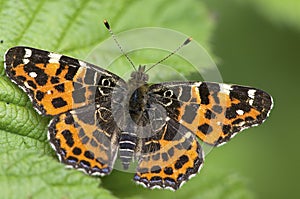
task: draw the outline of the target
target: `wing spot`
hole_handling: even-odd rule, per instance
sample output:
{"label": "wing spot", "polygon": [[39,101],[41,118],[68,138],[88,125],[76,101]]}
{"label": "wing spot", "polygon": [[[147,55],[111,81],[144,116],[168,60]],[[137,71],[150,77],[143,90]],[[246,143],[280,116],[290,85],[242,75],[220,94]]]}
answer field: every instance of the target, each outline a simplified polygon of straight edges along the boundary
{"label": "wing spot", "polygon": [[198,127],[198,130],[202,132],[202,133],[206,135],[212,132],[213,130],[213,128],[208,124],[206,123]]}
{"label": "wing spot", "polygon": [[81,140],[82,144],[87,144],[89,142],[90,138],[88,136],[84,136]]}
{"label": "wing spot", "polygon": [[144,173],[148,173],[149,171],[149,169],[147,168],[138,168],[137,171],[142,174]]}
{"label": "wing spot", "polygon": [[227,84],[221,84],[220,87],[220,92],[226,94],[226,95],[230,95],[231,89],[232,91],[232,86]]}
{"label": "wing spot", "polygon": [[185,108],[184,113],[182,117],[182,121],[183,120],[188,123],[191,124],[192,124],[194,120],[197,115],[197,112],[199,108],[199,105],[197,104],[189,104],[191,105],[187,105]]}
{"label": "wing spot", "polygon": [[54,108],[59,108],[63,107],[67,105],[67,102],[61,97],[56,98],[52,99],[52,104]]}
{"label": "wing spot", "polygon": [[23,62],[25,65],[29,63],[31,61],[28,59],[23,59]]}
{"label": "wing spot", "polygon": [[249,89],[247,93],[250,98],[254,99],[255,97],[256,90],[254,89],[250,89],[250,91]]}
{"label": "wing spot", "polygon": [[255,100],[251,99],[249,101],[249,105],[252,106],[254,101]]}
{"label": "wing spot", "polygon": [[28,58],[31,57],[32,53],[32,50],[27,48],[25,48],[25,53],[24,58]]}
{"label": "wing spot", "polygon": [[66,142],[66,143],[69,147],[73,147],[74,143],[74,141],[72,133],[68,130],[63,130],[61,134],[62,134]]}
{"label": "wing spot", "polygon": [[[25,82],[27,80],[26,77],[22,76],[17,76],[17,78],[16,76],[17,80],[22,81],[20,82]],[[13,72],[12,70],[13,75],[16,75],[14,70]]]}
{"label": "wing spot", "polygon": [[152,155],[152,159],[155,161],[159,160],[160,158],[160,153],[155,153],[157,154]]}
{"label": "wing spot", "polygon": [[27,82],[28,86],[34,89],[37,89],[37,87],[35,83],[33,81],[29,80]]}
{"label": "wing spot", "polygon": [[244,120],[240,118],[239,118],[235,120],[231,123],[235,125],[236,124],[241,124]]}
{"label": "wing spot", "polygon": [[102,78],[101,84],[102,86],[109,87],[111,84],[110,80],[108,78],[104,78],[103,80]]}
{"label": "wing spot", "polygon": [[161,171],[161,167],[158,165],[156,165],[151,168],[151,173],[160,173]]}
{"label": "wing spot", "polygon": [[249,116],[245,118],[246,123],[247,122],[251,122],[255,120],[253,117]]}
{"label": "wing spot", "polygon": [[93,160],[94,158],[94,153],[88,150],[89,151],[85,151],[84,156],[89,159]]}
{"label": "wing spot", "polygon": [[164,169],[164,173],[168,175],[172,175],[173,174],[173,170],[172,167],[165,167]]}
{"label": "wing spot", "polygon": [[37,73],[35,72],[31,72],[30,71],[29,76],[33,78],[37,77]]}
{"label": "wing spot", "polygon": [[217,115],[210,110],[208,108],[205,113],[205,118],[210,119],[215,119],[216,116]]}
{"label": "wing spot", "polygon": [[189,161],[189,160],[188,156],[184,155],[180,156],[180,158],[176,161],[175,165],[175,169],[180,170],[178,169],[182,168],[183,165]]}
{"label": "wing spot", "polygon": [[92,138],[90,142],[91,146],[96,147],[98,147],[98,143]]}
{"label": "wing spot", "polygon": [[173,91],[171,90],[167,90],[163,93],[164,97],[172,97],[173,93]]}
{"label": "wing spot", "polygon": [[50,81],[52,84],[56,84],[59,83],[59,78],[54,76],[52,77],[51,77]]}
{"label": "wing spot", "polygon": [[214,105],[212,108],[213,111],[218,114],[222,113],[223,109],[222,107],[218,105]]}
{"label": "wing spot", "polygon": [[239,115],[243,115],[244,113],[244,111],[240,109],[235,112]]}
{"label": "wing spot", "polygon": [[53,53],[50,53],[49,56],[49,63],[58,63],[61,57],[61,55]]}
{"label": "wing spot", "polygon": [[73,124],[74,123],[74,119],[72,115],[73,114],[71,114],[67,112],[66,114],[65,123],[68,124]]}
{"label": "wing spot", "polygon": [[72,151],[74,155],[79,155],[83,152],[82,151],[80,148],[76,147],[72,150]]}
{"label": "wing spot", "polygon": [[174,147],[170,148],[167,152],[169,156],[169,157],[173,157],[174,155],[174,148],[172,148]]}
{"label": "wing spot", "polygon": [[201,103],[202,104],[208,105],[209,103],[209,94],[210,96],[209,90],[206,83],[203,83],[199,86],[201,87],[198,87],[200,95]]}
{"label": "wing spot", "polygon": [[169,157],[168,159],[168,154],[167,153],[163,153],[161,154],[163,161],[168,161]]}
{"label": "wing spot", "polygon": [[222,128],[223,133],[226,135],[229,133],[230,133],[231,127],[230,125],[223,125]]}
{"label": "wing spot", "polygon": [[65,87],[64,83],[60,84],[59,84],[53,87],[59,92],[65,92]]}
{"label": "wing spot", "polygon": [[41,101],[44,97],[45,94],[39,90],[36,92],[36,99],[39,101]]}

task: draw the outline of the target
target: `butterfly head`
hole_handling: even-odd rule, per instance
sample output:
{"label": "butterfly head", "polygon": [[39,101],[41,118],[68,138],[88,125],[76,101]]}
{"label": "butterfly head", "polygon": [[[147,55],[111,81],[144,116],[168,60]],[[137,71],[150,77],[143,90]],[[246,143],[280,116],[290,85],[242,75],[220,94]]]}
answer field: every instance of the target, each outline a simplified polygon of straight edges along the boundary
{"label": "butterfly head", "polygon": [[149,78],[147,74],[146,75],[145,70],[146,66],[144,65],[139,65],[138,70],[131,73],[131,77],[130,81],[133,81],[138,84],[143,84],[148,81],[148,77]]}

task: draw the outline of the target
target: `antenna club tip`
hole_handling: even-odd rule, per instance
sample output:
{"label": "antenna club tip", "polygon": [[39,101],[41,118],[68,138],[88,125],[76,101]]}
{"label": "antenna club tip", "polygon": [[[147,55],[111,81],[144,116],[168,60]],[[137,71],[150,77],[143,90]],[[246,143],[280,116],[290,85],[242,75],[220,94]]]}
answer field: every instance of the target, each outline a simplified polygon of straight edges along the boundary
{"label": "antenna club tip", "polygon": [[110,30],[110,26],[107,20],[105,19],[104,18],[103,22],[105,26],[108,30]]}
{"label": "antenna club tip", "polygon": [[186,39],[184,43],[184,45],[186,45],[192,41],[192,37],[190,37]]}

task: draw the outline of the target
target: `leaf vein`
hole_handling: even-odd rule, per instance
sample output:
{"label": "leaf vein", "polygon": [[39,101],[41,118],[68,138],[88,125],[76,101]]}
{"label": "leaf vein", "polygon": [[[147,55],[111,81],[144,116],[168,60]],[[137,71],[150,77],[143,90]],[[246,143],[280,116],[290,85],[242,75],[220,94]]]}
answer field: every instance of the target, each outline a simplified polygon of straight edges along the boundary
{"label": "leaf vein", "polygon": [[29,19],[27,23],[24,27],[19,36],[15,39],[15,43],[18,44],[22,39],[25,33],[30,27],[32,24],[34,20],[38,15],[38,14],[41,10],[42,7],[46,1],[47,0],[41,0],[43,1],[39,1],[39,3],[32,13],[33,13]]}
{"label": "leaf vein", "polygon": [[87,1],[82,1],[82,2],[79,7],[75,9],[73,13],[69,18],[69,20],[66,26],[63,30],[63,32],[62,32],[60,37],[58,38],[55,46],[54,49],[58,49],[59,47],[59,46],[66,36],[69,30],[76,21],[76,19],[82,12],[88,4],[91,1],[89,0],[85,0]]}

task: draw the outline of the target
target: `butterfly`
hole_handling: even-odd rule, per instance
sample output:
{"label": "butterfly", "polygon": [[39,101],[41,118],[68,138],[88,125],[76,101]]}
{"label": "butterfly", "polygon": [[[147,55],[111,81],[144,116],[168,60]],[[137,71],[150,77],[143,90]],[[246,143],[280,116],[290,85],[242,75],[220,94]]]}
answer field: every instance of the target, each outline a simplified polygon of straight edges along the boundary
{"label": "butterfly", "polygon": [[[86,62],[63,55],[29,47],[19,46],[8,49],[5,55],[5,70],[8,77],[28,94],[36,111],[43,116],[53,116],[48,128],[48,138],[52,147],[56,152],[61,162],[70,167],[81,170],[90,175],[98,175],[103,176],[111,173],[118,154],[124,170],[128,169],[132,161],[137,161],[137,168],[132,180],[149,188],[162,188],[176,190],[201,169],[204,161],[204,153],[198,139],[212,146],[218,146],[227,142],[235,135],[242,130],[262,123],[268,116],[273,104],[272,97],[267,93],[259,89],[243,86],[209,82],[168,82],[156,84],[149,84],[145,66],[141,65],[132,73],[128,83],[116,75],[106,70]],[[191,41],[187,40],[185,44]]]}

